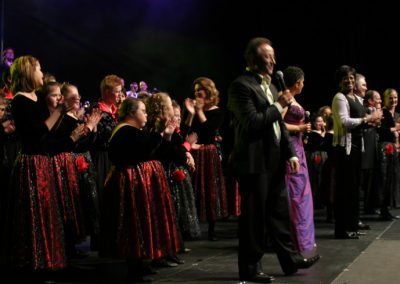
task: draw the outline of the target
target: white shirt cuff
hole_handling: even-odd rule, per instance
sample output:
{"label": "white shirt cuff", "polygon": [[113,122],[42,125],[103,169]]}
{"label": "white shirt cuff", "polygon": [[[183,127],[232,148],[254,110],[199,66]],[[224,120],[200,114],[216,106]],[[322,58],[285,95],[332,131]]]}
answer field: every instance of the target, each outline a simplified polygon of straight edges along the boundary
{"label": "white shirt cuff", "polygon": [[284,112],[283,111],[283,109],[281,105],[279,104],[281,103],[275,102],[274,104],[277,108],[280,113]]}

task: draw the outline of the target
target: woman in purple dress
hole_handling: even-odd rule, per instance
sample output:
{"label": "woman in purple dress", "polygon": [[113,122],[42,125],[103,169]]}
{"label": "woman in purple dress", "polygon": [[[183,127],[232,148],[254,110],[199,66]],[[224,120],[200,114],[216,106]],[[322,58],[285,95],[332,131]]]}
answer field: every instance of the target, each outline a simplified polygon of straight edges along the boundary
{"label": "woman in purple dress", "polygon": [[[299,159],[300,169],[298,173],[292,173],[289,162],[287,162],[286,179],[286,183],[288,190],[292,225],[296,243],[300,252],[305,253],[313,251],[316,245],[315,240],[313,209],[313,200],[308,171],[307,163],[302,140],[304,132],[309,132],[311,129],[311,123],[304,123],[305,116],[305,112],[301,105],[294,99],[292,104],[288,108],[284,115],[284,120],[289,131],[296,154]],[[291,66],[284,71],[284,76],[286,85],[294,96],[300,94],[304,86],[304,73],[300,68]]]}

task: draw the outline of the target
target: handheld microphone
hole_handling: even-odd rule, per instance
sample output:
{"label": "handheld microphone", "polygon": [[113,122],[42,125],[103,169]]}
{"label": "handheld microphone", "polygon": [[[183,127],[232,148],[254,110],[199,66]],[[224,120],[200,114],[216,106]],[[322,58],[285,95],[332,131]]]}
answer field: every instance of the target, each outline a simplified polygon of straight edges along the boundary
{"label": "handheld microphone", "polygon": [[[305,111],[304,118],[304,123],[307,124],[311,122],[310,113],[309,111]],[[309,132],[304,132],[303,135],[303,141],[306,145],[307,144],[309,137]]]}
{"label": "handheld microphone", "polygon": [[310,112],[309,111],[305,111],[305,115],[304,122],[307,123],[305,124],[310,123]]}
{"label": "handheld microphone", "polygon": [[284,75],[282,71],[278,70],[277,72],[276,70],[276,75],[275,77],[277,78],[279,89],[279,91],[283,91],[282,92],[286,90],[287,89],[284,79]]}

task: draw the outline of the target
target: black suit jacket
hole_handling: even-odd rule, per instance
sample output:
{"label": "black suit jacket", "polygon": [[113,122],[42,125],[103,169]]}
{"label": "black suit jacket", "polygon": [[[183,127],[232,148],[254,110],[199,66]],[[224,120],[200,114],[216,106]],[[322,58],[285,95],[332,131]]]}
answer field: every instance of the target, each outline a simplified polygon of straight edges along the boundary
{"label": "black suit jacket", "polygon": [[[270,168],[276,168],[276,164],[295,156],[296,155],[287,130],[281,115],[276,106],[270,104],[267,99],[265,94],[261,87],[261,76],[247,70],[243,75],[239,76],[231,85],[229,89],[228,100],[228,109],[231,113],[231,120],[234,131],[234,144],[231,156],[231,164],[236,174],[258,174],[267,172]],[[279,121],[281,130],[281,140],[278,142],[274,133],[273,124],[275,121]],[[278,95],[275,86],[271,84],[270,89],[276,101]],[[280,161],[276,160],[278,149],[280,152]]]}

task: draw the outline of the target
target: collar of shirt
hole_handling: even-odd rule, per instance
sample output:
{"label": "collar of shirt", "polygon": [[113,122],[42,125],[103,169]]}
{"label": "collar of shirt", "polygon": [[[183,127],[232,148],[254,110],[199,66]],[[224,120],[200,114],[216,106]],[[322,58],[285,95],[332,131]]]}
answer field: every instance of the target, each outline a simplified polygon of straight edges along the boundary
{"label": "collar of shirt", "polygon": [[262,86],[263,82],[264,81],[267,85],[269,87],[271,83],[271,77],[268,75],[264,76],[258,73],[257,73],[250,69],[250,67],[246,67],[246,71],[249,72],[250,72],[259,77],[260,79],[257,80]]}
{"label": "collar of shirt", "polygon": [[114,120],[116,120],[117,108],[114,104],[111,105],[111,109],[103,100],[100,100],[98,103],[100,110],[102,110],[104,112],[110,113],[112,116]]}
{"label": "collar of shirt", "polygon": [[268,75],[264,76],[260,75],[259,73],[259,76],[261,76],[263,82],[264,81],[268,87],[270,86],[271,82],[271,77]]}

